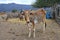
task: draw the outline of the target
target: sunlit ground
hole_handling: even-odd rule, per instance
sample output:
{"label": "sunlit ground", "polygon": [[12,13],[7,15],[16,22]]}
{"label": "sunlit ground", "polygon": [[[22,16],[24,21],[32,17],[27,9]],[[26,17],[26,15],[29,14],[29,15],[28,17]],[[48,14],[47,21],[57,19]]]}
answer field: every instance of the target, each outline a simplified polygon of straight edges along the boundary
{"label": "sunlit ground", "polygon": [[21,21],[17,18],[18,19],[8,19],[8,21],[0,21],[0,40],[60,40],[60,25],[57,24],[54,20],[48,19],[46,20],[47,24],[45,34],[43,33],[42,29],[42,25],[40,24],[36,25],[36,36],[37,37],[33,38],[34,37],[28,38],[28,28],[26,24],[25,25],[25,21]]}

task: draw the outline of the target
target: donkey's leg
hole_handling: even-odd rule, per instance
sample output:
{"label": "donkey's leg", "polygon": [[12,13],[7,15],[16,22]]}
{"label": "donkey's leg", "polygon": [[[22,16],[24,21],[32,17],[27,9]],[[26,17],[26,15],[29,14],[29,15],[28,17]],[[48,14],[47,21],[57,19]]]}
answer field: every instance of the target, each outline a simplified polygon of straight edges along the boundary
{"label": "donkey's leg", "polygon": [[33,36],[35,39],[35,24],[33,22],[32,26],[33,24]]}
{"label": "donkey's leg", "polygon": [[30,38],[31,36],[31,28],[30,23],[27,24],[29,31],[28,37]]}
{"label": "donkey's leg", "polygon": [[35,27],[33,30],[33,36],[35,39]]}
{"label": "donkey's leg", "polygon": [[44,18],[43,23],[43,33],[45,33],[46,26],[46,22]]}
{"label": "donkey's leg", "polygon": [[10,18],[7,16],[6,19],[6,21]]}
{"label": "donkey's leg", "polygon": [[28,37],[31,37],[31,28],[29,28],[29,33]]}
{"label": "donkey's leg", "polygon": [[43,33],[45,33],[45,22],[43,22]]}

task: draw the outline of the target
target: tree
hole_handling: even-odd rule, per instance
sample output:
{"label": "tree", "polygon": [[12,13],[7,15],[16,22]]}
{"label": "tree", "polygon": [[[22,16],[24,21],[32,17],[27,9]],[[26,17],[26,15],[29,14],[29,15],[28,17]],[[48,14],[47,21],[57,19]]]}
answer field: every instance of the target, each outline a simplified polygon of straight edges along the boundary
{"label": "tree", "polygon": [[52,6],[56,3],[60,3],[60,0],[36,0],[36,2],[31,5],[34,7],[39,7],[37,8],[44,7],[48,7]]}
{"label": "tree", "polygon": [[18,11],[15,9],[12,10],[13,14],[14,13]]}

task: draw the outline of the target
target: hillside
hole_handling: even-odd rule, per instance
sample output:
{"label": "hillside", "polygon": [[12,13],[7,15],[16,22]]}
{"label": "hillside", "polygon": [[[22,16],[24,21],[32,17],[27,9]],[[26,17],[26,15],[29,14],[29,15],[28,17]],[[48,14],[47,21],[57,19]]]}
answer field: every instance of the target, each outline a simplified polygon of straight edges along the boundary
{"label": "hillside", "polygon": [[9,4],[0,4],[0,12],[3,11],[12,11],[13,9],[22,10],[20,9],[25,10],[35,9],[37,8],[35,8],[30,5],[26,5],[20,4],[11,3]]}

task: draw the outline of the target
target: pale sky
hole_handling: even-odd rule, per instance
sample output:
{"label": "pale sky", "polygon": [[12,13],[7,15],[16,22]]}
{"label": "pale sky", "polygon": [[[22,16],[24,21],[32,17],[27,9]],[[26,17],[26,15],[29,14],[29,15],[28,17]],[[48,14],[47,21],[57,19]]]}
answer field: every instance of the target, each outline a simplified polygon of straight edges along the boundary
{"label": "pale sky", "polygon": [[0,0],[0,5],[2,3],[6,4],[11,3],[22,4],[30,5],[36,1],[37,0]]}

